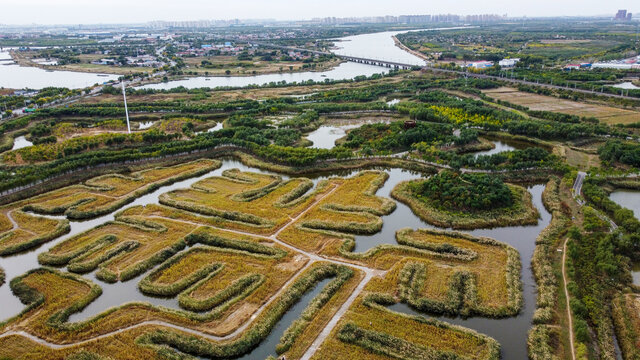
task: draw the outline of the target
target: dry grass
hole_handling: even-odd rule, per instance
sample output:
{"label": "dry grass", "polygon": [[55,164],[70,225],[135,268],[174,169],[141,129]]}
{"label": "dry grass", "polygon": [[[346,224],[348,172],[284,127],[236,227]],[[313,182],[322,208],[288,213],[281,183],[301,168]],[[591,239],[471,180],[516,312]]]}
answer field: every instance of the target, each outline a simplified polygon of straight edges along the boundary
{"label": "dry grass", "polygon": [[[0,219],[2,226],[0,229],[0,255],[7,255],[17,253],[28,249],[50,240],[69,231],[68,220],[51,219],[33,215],[16,209],[6,208],[0,214]],[[15,227],[9,218],[10,216],[15,223]]]}
{"label": "dry grass", "polygon": [[636,359],[640,357],[640,295],[632,293],[628,294],[621,294],[614,299],[612,308],[617,337],[625,359]]}
{"label": "dry grass", "polygon": [[[427,282],[417,289],[417,297],[445,302],[452,286],[451,279],[461,272],[468,273],[473,277],[474,312],[490,315],[515,311],[521,304],[519,273],[519,258],[512,248],[489,239],[471,237],[467,235],[426,230],[404,230],[397,233],[399,245],[384,245],[362,254],[354,254],[347,249],[355,234],[377,232],[382,224],[381,217],[396,208],[394,201],[374,195],[388,177],[384,172],[364,171],[351,178],[333,178],[322,182],[311,192],[305,179],[282,180],[271,175],[226,171],[223,176],[203,179],[189,189],[173,191],[162,196],[164,205],[136,206],[119,212],[113,221],[61,242],[39,257],[43,264],[62,265],[75,272],[98,270],[98,276],[108,281],[130,279],[158,265],[140,283],[142,289],[156,288],[178,297],[181,306],[206,312],[173,310],[142,303],[123,304],[82,322],[69,323],[57,314],[69,308],[81,308],[99,296],[99,287],[81,278],[53,270],[40,270],[24,276],[20,281],[24,286],[42,294],[42,303],[0,326],[0,334],[8,329],[23,330],[52,342],[65,343],[86,340],[146,321],[159,320],[217,336],[227,335],[251,319],[260,307],[281,290],[285,291],[254,321],[257,325],[290,296],[284,286],[292,277],[301,280],[314,269],[328,265],[318,262],[300,274],[308,258],[257,234],[272,234],[302,214],[298,220],[278,235],[280,240],[319,254],[390,271],[384,276],[372,280],[316,354],[314,358],[358,358],[383,359],[364,348],[338,339],[337,334],[348,322],[367,330],[385,333],[426,351],[452,353],[472,359],[489,359],[495,355],[496,343],[492,339],[463,328],[394,313],[364,298],[372,294],[400,301],[402,271],[408,264],[419,263],[425,266]],[[160,326],[142,326],[69,348],[49,349],[18,336],[0,338],[0,358],[5,355],[20,359],[62,359],[82,351],[122,359],[155,358],[159,347],[140,345],[159,331],[186,334]],[[292,360],[302,355],[359,283],[363,274],[356,271],[309,320],[285,355]],[[124,197],[136,188],[134,180],[109,176],[93,179],[84,186]],[[255,275],[260,280],[247,286],[247,291],[225,295],[237,282]],[[208,346],[231,346],[252,331],[252,325],[237,338]],[[24,228],[36,232],[46,227],[42,224],[30,224]],[[189,244],[193,247],[176,255]],[[164,179],[162,173],[153,179]]]}
{"label": "dry grass", "polygon": [[65,214],[73,218],[88,218],[111,212],[116,209],[162,184],[167,184],[185,178],[197,175],[214,169],[220,166],[220,161],[203,159],[196,161],[165,168],[155,168],[134,173],[128,176],[116,174],[100,176],[86,181],[84,185],[74,185],[47,193],[22,202],[18,205],[39,213],[48,214]]}
{"label": "dry grass", "polygon": [[279,200],[293,192],[304,182],[309,181],[304,179],[294,179],[284,182],[278,177],[253,173],[243,173],[236,171],[226,171],[223,176],[210,178],[202,180],[193,185],[191,189],[177,190],[162,195],[159,200],[164,205],[193,212],[201,215],[212,216],[256,226],[261,227],[267,232],[272,232],[281,227],[306,208],[316,197],[309,196],[291,206],[277,206]]}
{"label": "dry grass", "polygon": [[[304,62],[277,62],[255,61],[238,61],[236,57],[230,56],[211,56],[207,57],[187,57],[182,58],[187,66],[186,72],[195,72],[200,76],[207,74],[211,76],[225,76],[228,69],[232,76],[251,76],[263,74],[301,72],[311,71],[311,69],[303,69]],[[340,60],[318,63],[314,71],[325,71],[340,64]],[[221,68],[210,68],[200,67],[203,60],[208,61],[217,66],[221,66]],[[239,62],[245,65],[239,67]]]}
{"label": "dry grass", "polygon": [[101,176],[88,180],[82,185],[75,185],[56,190],[25,200],[0,207],[0,255],[11,254],[28,249],[55,238],[68,231],[68,224],[66,220],[46,218],[20,211],[22,209],[41,214],[65,215],[72,219],[82,219],[91,218],[110,213],[161,185],[170,183],[215,169],[221,165],[219,161],[204,159],[175,166],[162,168],[156,168],[140,171],[127,176],[117,174]]}
{"label": "dry grass", "polygon": [[392,295],[396,286],[393,275],[389,274],[383,278],[374,278],[365,289],[338,324],[335,329],[315,354],[312,359],[388,359],[388,357],[372,353],[361,346],[349,344],[338,339],[337,334],[348,322],[365,329],[383,333],[399,338],[412,344],[436,351],[451,352],[469,359],[488,359],[492,353],[486,337],[461,328],[447,326],[442,324],[425,322],[390,311],[380,306],[368,306],[363,300],[374,291],[381,289]]}
{"label": "dry grass", "polygon": [[596,154],[590,154],[585,152],[572,149],[568,147],[564,147],[565,153],[565,158],[568,164],[577,167],[582,170],[588,170],[593,167],[600,168],[601,164],[599,156]]}
{"label": "dry grass", "polygon": [[528,107],[530,110],[548,111],[588,117],[595,117],[605,123],[612,124],[623,124],[632,123],[640,121],[640,112],[636,111],[621,109],[609,106],[585,103],[561,99],[554,97],[540,95],[517,91],[516,89],[502,87],[497,89],[485,90],[484,93],[493,98]]}

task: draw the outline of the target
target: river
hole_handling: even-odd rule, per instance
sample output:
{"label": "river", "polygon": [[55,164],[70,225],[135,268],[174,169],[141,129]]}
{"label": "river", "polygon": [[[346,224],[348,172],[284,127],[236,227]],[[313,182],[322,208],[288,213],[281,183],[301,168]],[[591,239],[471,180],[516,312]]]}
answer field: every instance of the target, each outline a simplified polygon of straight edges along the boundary
{"label": "river", "polygon": [[65,87],[71,89],[76,89],[83,88],[117,79],[118,75],[113,75],[89,73],[67,71],[53,70],[46,70],[36,67],[21,66],[7,60],[11,58],[8,51],[0,51],[0,58],[5,60],[0,62],[0,88],[21,89],[27,88],[32,89],[41,89],[47,87]]}
{"label": "river", "polygon": [[[169,89],[182,86],[190,89],[204,87],[242,87],[250,85],[262,85],[284,81],[288,83],[312,80],[316,81],[353,79],[357,76],[370,76],[374,74],[388,73],[389,68],[350,62],[345,62],[331,70],[319,72],[290,72],[250,76],[224,76],[194,77],[161,83],[143,85],[137,88],[152,89]],[[392,36],[408,31],[389,31],[358,35],[335,39],[337,48],[332,51],[337,54],[397,62],[416,65],[424,65],[425,61],[409,53],[396,46]],[[449,28],[425,29],[428,30],[438,31],[459,28],[453,27]]]}

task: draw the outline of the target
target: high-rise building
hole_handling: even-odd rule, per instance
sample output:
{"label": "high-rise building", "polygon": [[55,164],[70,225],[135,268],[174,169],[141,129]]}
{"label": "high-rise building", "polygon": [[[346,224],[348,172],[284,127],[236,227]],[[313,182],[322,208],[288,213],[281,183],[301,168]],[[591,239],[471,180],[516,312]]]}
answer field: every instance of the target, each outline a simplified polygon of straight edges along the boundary
{"label": "high-rise building", "polygon": [[[623,9],[620,10],[619,9],[614,18],[614,20],[621,21],[625,21],[628,19],[627,10]],[[629,19],[630,21],[630,18]]]}

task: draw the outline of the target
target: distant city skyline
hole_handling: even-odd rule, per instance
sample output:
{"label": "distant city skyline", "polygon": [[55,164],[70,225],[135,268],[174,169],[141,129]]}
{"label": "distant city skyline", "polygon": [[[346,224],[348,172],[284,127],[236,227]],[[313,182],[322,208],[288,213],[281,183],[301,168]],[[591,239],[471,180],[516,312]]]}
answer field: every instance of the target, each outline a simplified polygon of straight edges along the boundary
{"label": "distant city skyline", "polygon": [[455,14],[462,15],[493,14],[502,15],[507,14],[511,17],[578,16],[614,16],[620,8],[635,14],[638,9],[632,8],[632,2],[628,0],[612,0],[607,2],[588,0],[579,1],[575,0],[567,1],[548,0],[526,1],[487,0],[482,2],[467,0],[461,0],[454,2],[426,2],[422,0],[391,1],[387,0],[353,0],[349,1],[327,0],[295,0],[246,0],[228,1],[184,0],[178,1],[156,0],[100,0],[3,0],[0,13],[0,24],[13,25],[41,24],[45,25],[60,24],[84,24],[139,23],[154,21],[176,21],[244,19],[305,20],[327,17],[367,17],[371,16],[429,14]]}

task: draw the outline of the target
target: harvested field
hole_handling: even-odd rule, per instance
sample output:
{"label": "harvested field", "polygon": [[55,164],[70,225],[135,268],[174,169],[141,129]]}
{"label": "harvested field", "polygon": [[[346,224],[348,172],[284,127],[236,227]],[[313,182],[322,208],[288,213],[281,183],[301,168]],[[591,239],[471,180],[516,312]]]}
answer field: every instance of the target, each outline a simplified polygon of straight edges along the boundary
{"label": "harvested field", "polygon": [[512,88],[503,87],[496,89],[484,90],[483,92],[490,97],[515,104],[527,107],[531,110],[542,111],[548,111],[569,114],[584,117],[595,117],[604,123],[613,124],[626,124],[640,121],[640,112],[617,108],[609,106],[579,102],[523,92],[517,90]]}

